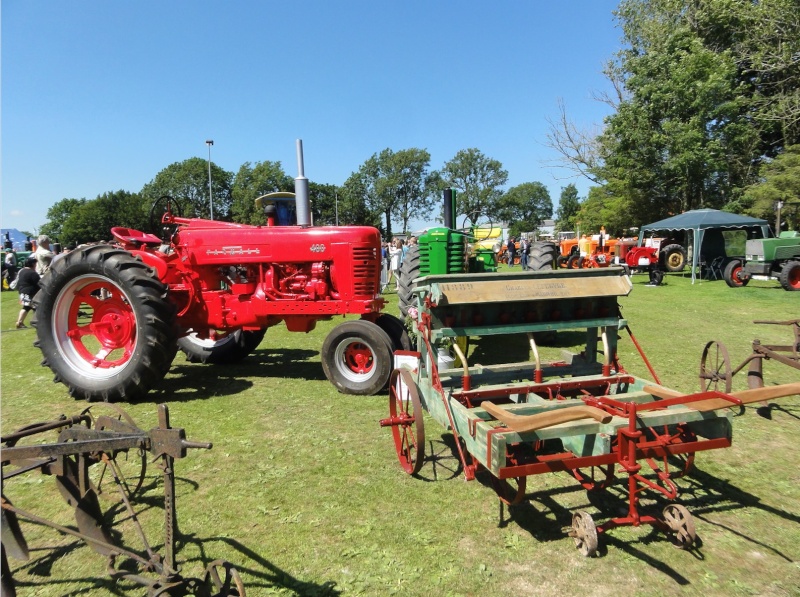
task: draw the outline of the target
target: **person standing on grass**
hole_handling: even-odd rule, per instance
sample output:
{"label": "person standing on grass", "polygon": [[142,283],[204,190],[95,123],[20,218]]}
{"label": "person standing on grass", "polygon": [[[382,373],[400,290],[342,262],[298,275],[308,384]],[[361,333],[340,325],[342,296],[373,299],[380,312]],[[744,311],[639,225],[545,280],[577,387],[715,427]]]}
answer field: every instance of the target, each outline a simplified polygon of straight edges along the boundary
{"label": "person standing on grass", "polygon": [[37,261],[36,271],[41,277],[49,270],[54,254],[50,247],[50,238],[46,235],[40,235],[37,240],[37,247],[34,255]]}
{"label": "person standing on grass", "polygon": [[395,284],[395,290],[399,290],[399,273],[403,251],[403,244],[401,239],[394,238],[389,248],[390,264],[390,273],[389,284],[394,278]]}
{"label": "person standing on grass", "polygon": [[513,268],[514,264],[516,255],[516,247],[514,237],[509,237],[507,244],[507,248],[508,266]]}
{"label": "person standing on grass", "polygon": [[528,270],[528,255],[530,247],[530,241],[526,238],[522,238],[520,245],[520,262],[522,270]]}
{"label": "person standing on grass", "polygon": [[20,329],[28,328],[24,322],[28,312],[32,309],[32,301],[39,289],[40,275],[36,272],[37,262],[37,258],[31,255],[25,260],[25,265],[18,274],[18,279],[16,288],[19,293],[19,299],[21,306],[15,328]]}

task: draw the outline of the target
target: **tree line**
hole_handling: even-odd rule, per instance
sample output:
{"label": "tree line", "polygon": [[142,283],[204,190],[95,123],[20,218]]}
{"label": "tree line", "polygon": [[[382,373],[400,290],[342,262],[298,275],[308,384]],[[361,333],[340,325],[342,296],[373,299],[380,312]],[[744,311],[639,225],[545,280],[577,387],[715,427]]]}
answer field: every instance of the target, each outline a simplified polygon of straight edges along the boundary
{"label": "tree line", "polygon": [[[612,91],[596,98],[613,107],[599,134],[587,133],[571,120],[563,103],[550,123],[545,143],[559,155],[562,166],[592,183],[586,198],[579,198],[574,184],[563,187],[556,216],[558,230],[598,231],[602,225],[613,235],[692,209],[713,208],[773,220],[779,208],[787,228],[800,229],[800,0],[622,0],[614,14],[622,33],[621,48],[603,68]],[[377,226],[386,237],[407,229],[411,218],[426,219],[437,213],[443,188],[452,187],[458,191],[458,213],[477,219],[511,223],[512,234],[535,230],[541,220],[552,216],[553,205],[546,187],[538,182],[525,183],[504,191],[508,176],[501,163],[473,148],[460,151],[439,170],[431,170],[429,152],[416,148],[395,151],[388,148],[372,155],[340,186],[310,183],[311,207],[315,224],[357,224]],[[160,196],[169,195],[185,203],[189,215],[209,217],[207,162],[198,157],[169,165],[137,193],[118,191],[91,199],[64,199],[52,207],[42,231],[65,242],[95,240],[115,225],[147,229],[147,207]],[[243,164],[234,175],[211,163],[214,218],[253,224],[264,223],[264,214],[255,212],[254,198],[267,192],[293,190],[293,181],[278,161]]]}
{"label": "tree line", "polygon": [[622,33],[622,49],[607,63],[604,72],[614,91],[597,97],[614,108],[598,136],[585,131],[571,121],[563,104],[558,117],[551,120],[547,144],[559,153],[563,165],[594,182],[576,218],[585,229],[596,230],[602,225],[617,234],[630,226],[638,226],[692,209],[713,208],[765,218],[772,222],[778,205],[782,205],[790,228],[800,227],[800,0],[623,0],[614,13]]}
{"label": "tree line", "polygon": [[[387,148],[366,160],[341,186],[311,182],[308,187],[314,225],[367,225],[379,228],[386,238],[397,232],[407,232],[410,220],[440,216],[442,191],[446,188],[456,188],[459,214],[469,214],[470,221],[510,222],[514,233],[536,230],[542,220],[552,216],[553,206],[548,189],[540,182],[525,183],[503,191],[509,175],[501,163],[474,149],[461,150],[438,171],[430,168],[430,154],[424,149],[414,148],[396,151]],[[122,190],[104,193],[92,200],[69,198],[61,199],[49,209],[41,232],[59,240],[62,244],[90,242],[109,239],[111,227],[118,226],[153,232],[152,206],[160,197],[171,196],[185,217],[211,217],[209,196],[208,161],[195,157],[166,166],[137,193]],[[211,162],[211,195],[214,219],[255,225],[267,223],[265,213],[256,209],[255,199],[267,193],[294,190],[294,180],[277,160],[243,164],[234,175]]]}

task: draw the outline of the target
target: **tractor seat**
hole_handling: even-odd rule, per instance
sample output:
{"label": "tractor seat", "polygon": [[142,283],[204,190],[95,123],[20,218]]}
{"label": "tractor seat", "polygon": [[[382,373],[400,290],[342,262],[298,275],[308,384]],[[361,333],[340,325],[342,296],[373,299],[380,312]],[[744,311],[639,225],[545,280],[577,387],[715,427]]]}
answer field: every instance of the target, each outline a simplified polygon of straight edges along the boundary
{"label": "tractor seat", "polygon": [[157,247],[162,244],[162,240],[158,237],[152,234],[133,229],[122,227],[115,227],[111,229],[112,235],[118,240],[125,244],[130,244],[152,246]]}

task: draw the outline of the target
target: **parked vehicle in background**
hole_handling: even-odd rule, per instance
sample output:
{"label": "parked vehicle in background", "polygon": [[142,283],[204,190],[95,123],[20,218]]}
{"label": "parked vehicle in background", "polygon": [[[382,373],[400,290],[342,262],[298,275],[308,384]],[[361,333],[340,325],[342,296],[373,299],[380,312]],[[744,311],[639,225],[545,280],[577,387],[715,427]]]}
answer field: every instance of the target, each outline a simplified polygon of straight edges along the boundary
{"label": "parked vehicle in background", "polygon": [[726,265],[723,276],[727,284],[731,287],[741,287],[747,285],[753,276],[764,276],[770,278],[777,278],[784,289],[788,291],[800,291],[800,232],[794,231],[785,231],[775,238],[750,239],[746,243],[745,258],[733,258]]}

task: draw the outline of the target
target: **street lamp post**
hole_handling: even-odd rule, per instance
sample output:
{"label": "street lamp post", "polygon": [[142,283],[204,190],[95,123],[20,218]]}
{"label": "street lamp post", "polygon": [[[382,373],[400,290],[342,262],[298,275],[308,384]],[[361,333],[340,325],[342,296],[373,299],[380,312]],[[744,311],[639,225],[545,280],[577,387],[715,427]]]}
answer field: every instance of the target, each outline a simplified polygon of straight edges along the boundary
{"label": "street lamp post", "polygon": [[211,148],[214,144],[214,140],[206,140],[206,144],[208,147],[208,174],[209,182],[208,180],[209,192],[210,214],[210,219],[213,220],[214,219],[213,206],[212,184],[211,171]]}

